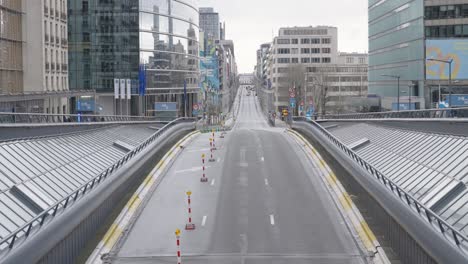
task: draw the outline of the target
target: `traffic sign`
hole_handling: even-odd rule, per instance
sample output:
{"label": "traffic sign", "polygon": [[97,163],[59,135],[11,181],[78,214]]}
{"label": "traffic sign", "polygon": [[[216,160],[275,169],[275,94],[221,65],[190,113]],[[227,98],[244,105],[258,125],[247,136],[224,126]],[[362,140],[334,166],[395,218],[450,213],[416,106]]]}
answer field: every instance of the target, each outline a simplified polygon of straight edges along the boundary
{"label": "traffic sign", "polygon": [[296,99],[294,98],[290,98],[290,105],[291,107],[295,107],[296,103]]}
{"label": "traffic sign", "polygon": [[194,104],[193,106],[193,110],[197,111],[199,108],[198,104]]}

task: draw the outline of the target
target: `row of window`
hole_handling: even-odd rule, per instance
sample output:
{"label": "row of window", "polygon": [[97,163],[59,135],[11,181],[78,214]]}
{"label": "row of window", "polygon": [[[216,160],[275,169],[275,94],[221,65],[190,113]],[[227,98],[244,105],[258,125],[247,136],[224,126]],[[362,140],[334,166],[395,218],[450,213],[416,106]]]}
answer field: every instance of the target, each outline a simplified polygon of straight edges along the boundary
{"label": "row of window", "polygon": [[292,63],[294,64],[299,63],[300,60],[302,64],[303,63],[331,63],[331,58],[327,57],[323,57],[325,58],[301,58],[301,60],[298,59],[300,58],[279,58],[275,60],[275,63],[284,64],[288,64]]}
{"label": "row of window", "polygon": [[328,89],[329,92],[361,92],[365,90],[366,90],[367,86],[363,86],[365,85],[361,86],[329,86]]}
{"label": "row of window", "polygon": [[299,44],[300,41],[300,44],[331,44],[331,38],[306,38],[296,39],[298,38],[291,39],[279,38],[276,40],[276,44]]}
{"label": "row of window", "polygon": [[68,56],[66,51],[62,51],[51,49],[45,48],[45,68],[46,72],[53,72],[57,71],[58,72],[62,71],[63,72],[67,72],[68,70]]}
{"label": "row of window", "polygon": [[468,17],[468,4],[460,4],[458,5],[451,5],[433,6],[429,6],[425,7],[425,19],[429,19],[430,20],[434,19],[438,19],[459,18]]}
{"label": "row of window", "polygon": [[[346,63],[349,64],[354,64],[355,62],[355,57],[347,57],[346,59]],[[363,57],[359,58],[358,59],[359,64],[365,64],[366,62],[366,58],[361,58]]]}
{"label": "row of window", "polygon": [[44,12],[45,16],[48,16],[52,18],[55,16],[56,20],[61,19],[65,21],[67,20],[67,13],[66,0],[50,0],[49,4],[49,0],[45,0],[44,5]]}
{"label": "row of window", "polygon": [[65,25],[60,25],[57,23],[52,22],[44,21],[44,30],[45,34],[44,37],[45,43],[50,43],[50,45],[57,44],[55,45],[60,45],[60,43],[64,46],[68,44],[67,37],[67,26]]}
{"label": "row of window", "polygon": [[460,37],[468,37],[468,25],[448,25],[446,26],[429,26],[425,28],[425,36],[428,38],[439,38]]}
{"label": "row of window", "polygon": [[308,67],[306,68],[307,72],[312,73],[340,73],[344,72],[361,73],[367,73],[368,71],[368,67],[364,66],[361,66],[357,67]]}
{"label": "row of window", "polygon": [[[331,52],[331,48],[301,48],[300,51],[301,54],[321,54],[319,53],[330,54]],[[277,51],[278,54],[297,54],[299,53],[299,49],[297,48],[290,49],[288,48],[278,48]]]}
{"label": "row of window", "polygon": [[45,82],[46,90],[49,91],[59,91],[68,90],[68,78],[65,76],[60,77],[56,76],[57,77],[51,76],[46,76],[45,78]]}

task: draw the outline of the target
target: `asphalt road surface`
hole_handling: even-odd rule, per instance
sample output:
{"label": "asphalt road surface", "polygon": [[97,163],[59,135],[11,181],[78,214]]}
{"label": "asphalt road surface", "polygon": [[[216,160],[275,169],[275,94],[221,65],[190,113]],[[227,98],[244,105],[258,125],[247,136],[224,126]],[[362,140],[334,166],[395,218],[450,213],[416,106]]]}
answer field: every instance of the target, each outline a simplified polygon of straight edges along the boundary
{"label": "asphalt road surface", "polygon": [[[283,129],[269,127],[260,112],[254,93],[250,96],[243,93],[238,121],[233,130],[223,140],[216,136],[215,162],[207,163],[208,183],[201,183],[202,169],[201,154],[209,154],[209,134],[204,134],[196,137],[172,165],[164,179],[144,206],[143,210],[113,256],[113,263],[177,263],[176,254],[177,250],[174,232],[177,228],[182,230],[181,241],[182,263],[261,264],[307,264],[311,263],[330,264],[341,264],[366,263],[361,251],[322,182],[312,171],[312,166],[298,144],[293,142]],[[197,229],[191,231],[183,230],[188,220],[186,191],[193,191],[192,197],[193,219]]]}

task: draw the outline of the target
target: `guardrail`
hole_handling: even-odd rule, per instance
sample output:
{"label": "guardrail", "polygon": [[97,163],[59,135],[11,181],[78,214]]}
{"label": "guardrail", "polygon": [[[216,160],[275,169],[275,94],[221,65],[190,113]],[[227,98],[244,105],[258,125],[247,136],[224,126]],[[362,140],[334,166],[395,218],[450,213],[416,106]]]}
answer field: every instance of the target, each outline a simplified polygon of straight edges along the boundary
{"label": "guardrail", "polygon": [[319,115],[316,117],[320,120],[335,119],[376,119],[399,118],[468,118],[468,108],[449,108],[445,109],[435,109],[423,110],[401,111],[382,112],[360,113],[345,114],[327,115]]}
{"label": "guardrail", "polygon": [[43,212],[8,236],[4,238],[0,241],[0,256],[7,251],[12,250],[17,245],[19,241],[24,241],[34,233],[38,232],[41,228],[51,221],[57,216],[63,213],[78,200],[82,198],[87,194],[98,186],[113,173],[124,165],[130,160],[161,136],[165,132],[170,128],[178,124],[185,123],[195,123],[196,119],[192,118],[180,118],[166,125],[155,133],[144,142],[139,145],[111,166],[66,197],[53,205],[48,209]]}
{"label": "guardrail", "polygon": [[325,136],[352,159],[373,176],[402,201],[412,209],[423,219],[427,221],[435,228],[444,235],[446,239],[460,248],[464,247],[465,249],[468,245],[468,237],[456,229],[431,210],[425,206],[410,194],[403,189],[362,158],[319,124],[304,117],[294,117],[292,122],[305,122],[314,126]]}
{"label": "guardrail", "polygon": [[28,124],[55,123],[82,123],[105,122],[111,122],[134,121],[154,121],[157,119],[154,117],[138,116],[125,116],[103,115],[86,115],[64,114],[53,114],[31,113],[18,113],[0,112],[0,123],[19,124]]}

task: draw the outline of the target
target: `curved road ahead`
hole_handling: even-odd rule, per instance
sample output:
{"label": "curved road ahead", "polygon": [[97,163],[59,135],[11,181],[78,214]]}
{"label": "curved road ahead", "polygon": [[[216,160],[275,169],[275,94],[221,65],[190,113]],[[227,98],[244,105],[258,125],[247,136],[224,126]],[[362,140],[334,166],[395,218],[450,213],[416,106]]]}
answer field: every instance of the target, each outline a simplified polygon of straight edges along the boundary
{"label": "curved road ahead", "polygon": [[218,149],[215,153],[216,162],[208,164],[207,173],[209,183],[201,183],[201,154],[209,154],[209,134],[198,135],[176,160],[154,193],[144,206],[143,210],[113,256],[113,263],[176,263],[176,250],[174,232],[177,228],[183,229],[187,220],[186,191],[192,190],[193,219],[197,226],[195,231],[183,231],[181,238],[183,263],[260,264],[308,264],[312,263],[329,264],[365,263],[363,255],[339,212],[318,176],[314,175],[312,166],[299,145],[288,136],[284,129],[269,127],[260,112],[256,97],[243,93],[238,121],[233,130],[223,140],[216,136]]}

